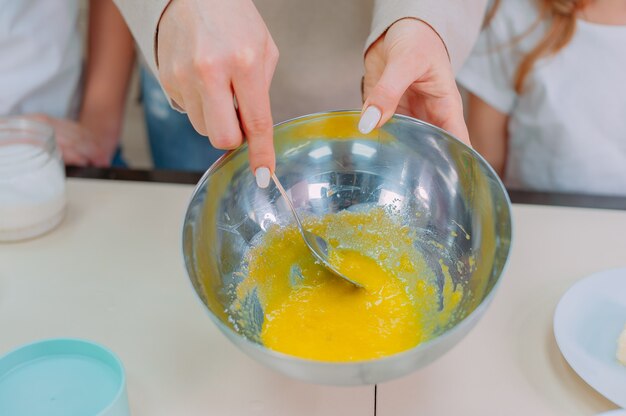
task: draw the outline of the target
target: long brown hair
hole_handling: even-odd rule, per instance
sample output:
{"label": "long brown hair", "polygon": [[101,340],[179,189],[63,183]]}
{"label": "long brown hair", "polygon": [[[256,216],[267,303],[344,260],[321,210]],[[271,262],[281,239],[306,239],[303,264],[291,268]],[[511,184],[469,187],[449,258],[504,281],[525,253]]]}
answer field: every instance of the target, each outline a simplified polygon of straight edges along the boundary
{"label": "long brown hair", "polygon": [[[534,0],[538,2],[539,12],[539,17],[537,23],[544,21],[549,21],[550,25],[544,36],[539,42],[521,61],[517,69],[514,79],[514,88],[517,93],[521,93],[526,79],[536,62],[542,57],[547,56],[554,55],[570,42],[575,32],[576,26],[577,13],[587,5],[591,0]],[[485,19],[485,25],[489,24],[496,12],[501,0],[495,0]],[[523,36],[527,34],[535,28],[538,24],[534,24]]]}

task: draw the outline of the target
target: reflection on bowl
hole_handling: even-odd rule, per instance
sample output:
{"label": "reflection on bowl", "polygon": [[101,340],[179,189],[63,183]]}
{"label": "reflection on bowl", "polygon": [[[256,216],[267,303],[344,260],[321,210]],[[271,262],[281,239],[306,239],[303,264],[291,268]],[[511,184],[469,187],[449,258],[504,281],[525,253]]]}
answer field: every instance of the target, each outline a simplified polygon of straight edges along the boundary
{"label": "reflection on bowl", "polygon": [[[277,160],[276,173],[290,195],[296,208],[304,214],[316,216],[364,207],[383,206],[401,214],[404,224],[412,230],[421,255],[442,288],[448,278],[465,293],[456,314],[432,339],[406,351],[385,357],[356,362],[328,362],[303,359],[267,349],[254,333],[240,331],[230,312],[236,300],[243,256],[273,224],[287,225],[293,219],[277,190],[259,190],[247,164],[247,148],[243,147],[226,155],[212,166],[199,182],[187,211],[183,231],[183,250],[188,274],[197,294],[222,332],[237,346],[257,361],[291,376],[308,381],[331,384],[370,384],[401,376],[429,363],[455,345],[473,326],[484,312],[492,296],[509,254],[511,234],[510,204],[502,183],[485,161],[472,150],[440,129],[408,117],[396,116],[382,128],[364,136],[356,129],[359,113],[355,111],[342,111],[305,116],[280,124],[274,129]],[[263,324],[263,311],[258,301],[244,305],[259,331]]]}

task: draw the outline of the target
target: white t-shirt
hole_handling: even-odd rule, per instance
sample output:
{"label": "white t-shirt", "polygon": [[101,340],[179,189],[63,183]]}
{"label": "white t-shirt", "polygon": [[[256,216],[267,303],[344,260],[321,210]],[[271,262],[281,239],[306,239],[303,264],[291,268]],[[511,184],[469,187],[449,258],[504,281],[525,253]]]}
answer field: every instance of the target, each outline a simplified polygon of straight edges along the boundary
{"label": "white t-shirt", "polygon": [[520,61],[541,39],[548,25],[543,21],[529,35],[523,36],[539,17],[535,2],[530,0],[503,0],[491,24],[482,32],[478,42],[458,77],[459,83],[499,111],[510,115],[508,127],[509,137],[505,182],[509,188],[564,192],[626,195],[626,26],[613,26],[593,24],[578,19],[575,34],[569,44],[555,55],[539,60],[527,77],[523,93],[519,95],[514,91],[514,77]]}
{"label": "white t-shirt", "polygon": [[78,26],[78,0],[0,0],[0,116],[33,113],[38,112],[57,117],[70,117],[75,115],[78,105],[78,94],[82,65],[81,35]]}

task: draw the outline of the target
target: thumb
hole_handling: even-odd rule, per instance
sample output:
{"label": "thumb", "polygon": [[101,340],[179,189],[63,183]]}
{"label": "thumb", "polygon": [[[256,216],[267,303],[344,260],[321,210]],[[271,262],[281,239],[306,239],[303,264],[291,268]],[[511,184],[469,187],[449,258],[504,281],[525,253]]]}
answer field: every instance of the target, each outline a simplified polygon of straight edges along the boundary
{"label": "thumb", "polygon": [[370,133],[373,129],[382,125],[390,119],[394,114],[403,95],[409,87],[421,74],[416,75],[415,68],[408,62],[404,62],[400,59],[394,59],[391,55],[386,65],[380,78],[369,94],[364,103],[361,117],[358,128],[361,133],[366,134]]}

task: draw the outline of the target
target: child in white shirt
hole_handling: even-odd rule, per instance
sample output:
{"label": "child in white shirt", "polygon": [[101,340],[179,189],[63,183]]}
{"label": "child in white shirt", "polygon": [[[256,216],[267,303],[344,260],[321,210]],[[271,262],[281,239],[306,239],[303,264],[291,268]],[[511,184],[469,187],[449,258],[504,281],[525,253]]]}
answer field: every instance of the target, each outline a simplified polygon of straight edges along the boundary
{"label": "child in white shirt", "polygon": [[126,93],[134,58],[134,46],[132,38],[121,15],[111,0],[89,0],[89,31],[86,63],[83,63],[81,33],[78,26],[79,12],[79,0],[0,0],[0,119],[7,117],[28,117],[50,124],[54,129],[57,142],[67,164],[107,166],[112,162],[121,130]]}
{"label": "child in white shirt", "polygon": [[78,27],[78,0],[0,0],[0,68],[0,116],[35,113],[45,113],[52,117],[63,118],[76,117],[80,103],[79,85],[82,69],[82,42]]}
{"label": "child in white shirt", "polygon": [[626,195],[626,0],[502,0],[495,2],[492,17],[488,19],[474,51],[457,79],[469,92],[467,121],[471,142],[504,179],[508,188],[563,192]]}

